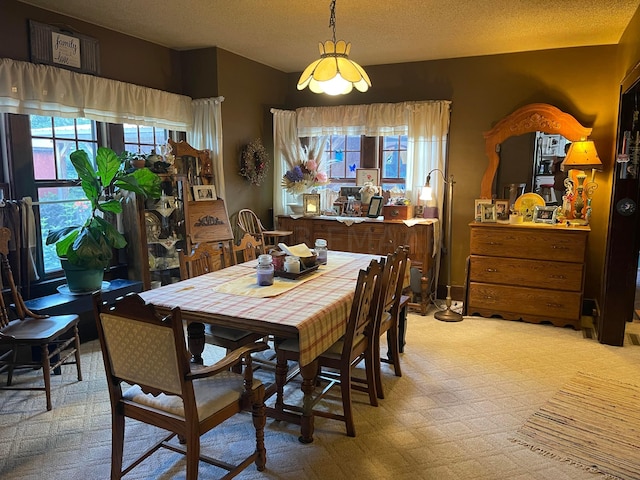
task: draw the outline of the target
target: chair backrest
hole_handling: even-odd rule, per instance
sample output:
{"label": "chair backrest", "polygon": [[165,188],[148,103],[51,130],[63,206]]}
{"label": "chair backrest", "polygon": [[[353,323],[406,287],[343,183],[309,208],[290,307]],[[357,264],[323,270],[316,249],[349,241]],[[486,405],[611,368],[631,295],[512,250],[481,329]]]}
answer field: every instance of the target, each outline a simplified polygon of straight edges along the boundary
{"label": "chair backrest", "polygon": [[193,399],[193,388],[191,382],[185,382],[186,374],[190,371],[189,361],[190,357],[186,349],[181,313],[177,306],[167,318],[159,318],[152,304],[146,304],[140,296],[132,293],[118,299],[112,308],[102,303],[100,293],[93,294],[96,323],[112,401],[119,400],[122,394],[120,385],[123,381],[131,385],[138,384],[145,393],[157,394],[162,393],[182,396],[186,403]]}
{"label": "chair backrest", "polygon": [[354,297],[348,321],[345,335],[342,355],[344,359],[351,356],[351,350],[355,342],[362,336],[366,336],[372,339],[374,323],[380,302],[376,295],[381,295],[382,277],[385,261],[386,260],[382,259],[380,261],[372,260],[366,270],[360,270],[355,290]]}
{"label": "chair backrest", "polygon": [[386,268],[388,268],[389,272],[386,280],[387,284],[385,291],[384,299],[382,303],[384,312],[392,312],[394,308],[398,307],[404,286],[405,275],[408,259],[408,247],[404,246],[399,246],[394,253],[387,256]]}
{"label": "chair backrest", "polygon": [[238,213],[238,225],[245,234],[247,233],[252,235],[255,237],[260,239],[263,245],[265,244],[265,240],[263,234],[263,232],[265,229],[261,222],[259,218],[252,210],[248,209],[241,209]]}
{"label": "chair backrest", "polygon": [[199,243],[193,249],[190,255],[181,250],[177,251],[179,255],[180,275],[181,280],[183,280],[225,268],[231,264],[230,259],[223,245],[219,244],[203,243]]}
{"label": "chair backrest", "polygon": [[256,259],[257,257],[262,251],[264,245],[261,240],[248,233],[242,237],[239,244],[233,246],[233,259],[236,263],[240,263],[251,260]]}
{"label": "chair backrest", "polygon": [[[16,286],[8,257],[9,253],[9,241],[12,237],[12,233],[9,228],[3,227],[0,230],[0,267],[1,271],[0,278],[0,289],[8,288],[11,297],[11,301],[16,316],[21,319],[28,317],[39,318],[45,318],[45,316],[35,314],[27,308],[21,295]],[[5,327],[14,319],[10,317],[8,308],[5,303],[4,296],[0,290],[0,329]]]}

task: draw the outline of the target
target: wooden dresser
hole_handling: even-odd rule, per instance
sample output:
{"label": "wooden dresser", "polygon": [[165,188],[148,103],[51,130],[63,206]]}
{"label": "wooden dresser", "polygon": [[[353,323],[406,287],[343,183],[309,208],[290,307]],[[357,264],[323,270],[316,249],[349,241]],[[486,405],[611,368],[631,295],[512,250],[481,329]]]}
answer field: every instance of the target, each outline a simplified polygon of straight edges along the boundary
{"label": "wooden dresser", "polygon": [[549,322],[557,326],[570,326],[580,330],[587,241],[590,230],[588,226],[564,226],[535,223],[516,224],[470,223],[471,238],[466,309],[467,315],[493,316],[536,323]]}
{"label": "wooden dresser", "polygon": [[334,217],[325,216],[293,218],[289,216],[277,216],[278,228],[294,232],[289,242],[294,245],[303,242],[310,246],[314,245],[315,239],[320,238],[326,239],[329,250],[335,250],[380,255],[391,253],[400,245],[409,245],[409,256],[413,265],[421,269],[421,300],[420,304],[421,312],[425,315],[429,300],[429,288],[433,263],[434,221],[426,220],[411,226],[400,220],[383,220],[368,218],[358,218],[359,223],[350,223],[349,219],[342,218],[343,222]]}

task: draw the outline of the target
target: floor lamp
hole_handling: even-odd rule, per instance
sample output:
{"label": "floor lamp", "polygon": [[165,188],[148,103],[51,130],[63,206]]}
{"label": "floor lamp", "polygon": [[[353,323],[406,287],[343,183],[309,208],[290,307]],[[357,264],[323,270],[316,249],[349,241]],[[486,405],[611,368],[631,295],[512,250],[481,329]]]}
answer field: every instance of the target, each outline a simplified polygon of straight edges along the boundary
{"label": "floor lamp", "polygon": [[446,309],[437,311],[433,316],[438,320],[448,322],[458,322],[463,320],[463,316],[451,309],[452,302],[451,293],[451,276],[452,230],[452,214],[453,192],[454,178],[452,174],[447,181],[443,172],[439,169],[433,169],[427,174],[426,183],[422,190],[420,197],[421,200],[432,200],[432,190],[430,184],[431,174],[435,172],[439,173],[442,177],[444,183],[448,185],[447,202],[446,208],[447,212],[446,254],[447,256],[447,282]]}

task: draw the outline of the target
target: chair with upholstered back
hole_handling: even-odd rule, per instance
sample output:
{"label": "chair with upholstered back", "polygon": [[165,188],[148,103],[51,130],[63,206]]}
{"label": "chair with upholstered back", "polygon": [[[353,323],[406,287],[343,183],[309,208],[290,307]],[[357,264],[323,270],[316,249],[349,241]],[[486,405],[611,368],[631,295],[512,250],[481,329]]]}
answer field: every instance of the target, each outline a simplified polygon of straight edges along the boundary
{"label": "chair with upholstered back", "polygon": [[[167,318],[157,316],[153,305],[146,304],[138,294],[130,294],[120,299],[110,308],[102,303],[99,291],[93,295],[94,311],[111,402],[112,432],[111,479],[119,479],[160,448],[166,448],[186,455],[186,479],[197,480],[200,461],[228,470],[228,479],[236,475],[253,461],[261,472],[267,463],[264,442],[265,409],[264,400],[264,386],[253,378],[251,353],[263,350],[267,345],[257,343],[245,346],[230,353],[213,365],[191,370],[185,343],[182,317],[179,307],[174,308]],[[256,449],[238,463],[232,465],[228,459],[221,461],[200,454],[200,436],[243,410],[251,410],[256,440]],[[123,470],[126,417],[167,430],[171,433],[140,455]],[[235,365],[244,365],[244,372],[240,374],[229,371]],[[235,438],[246,433],[243,427],[238,433],[228,432]],[[176,436],[185,446],[168,442]],[[159,478],[165,473],[158,470],[152,477]]]}
{"label": "chair with upholstered back", "polygon": [[[204,341],[224,348],[229,352],[247,344],[253,343],[263,338],[264,336],[247,331],[225,327],[209,325],[206,327],[198,322],[193,322],[188,325],[190,351],[194,354],[194,363],[202,363],[201,353],[204,349]],[[225,268],[231,265],[230,253],[226,251],[224,244],[218,244],[200,243],[194,247],[192,252],[188,255],[179,250],[180,275],[183,280]]]}
{"label": "chair with upholstered back", "polygon": [[[372,260],[368,268],[359,272],[353,300],[344,336],[318,357],[319,379],[329,382],[314,399],[314,404],[321,400],[333,386],[340,385],[343,410],[342,414],[320,409],[313,409],[314,415],[320,416],[345,422],[347,435],[352,437],[356,436],[352,407],[352,390],[367,392],[371,406],[378,406],[375,385],[372,345],[374,345],[375,323],[380,303],[380,296],[384,294],[383,270],[385,259],[380,261]],[[283,396],[285,383],[286,363],[291,360],[297,361],[299,357],[298,339],[288,339],[276,345],[278,368],[276,372],[277,395],[275,408],[282,410],[296,410],[295,406],[285,405]],[[363,359],[365,363],[365,380],[352,376],[352,370]]]}
{"label": "chair with upholstered back", "polygon": [[[76,364],[78,382],[82,380],[80,357],[80,341],[78,331],[79,316],[75,314],[50,316],[35,314],[27,308],[15,284],[8,257],[9,253],[8,243],[12,232],[4,226],[0,231],[0,259],[2,274],[2,286],[8,290],[15,315],[10,315],[11,305],[5,305],[4,292],[0,292],[0,373],[7,373],[7,385],[0,388],[5,389],[45,391],[47,411],[52,409],[51,390],[51,372],[61,373],[61,365]],[[14,371],[18,369],[43,369],[44,386],[29,386],[23,380],[17,385],[13,384]],[[22,352],[23,349],[32,349],[28,352]]]}
{"label": "chair with upholstered back", "polygon": [[237,263],[242,263],[251,260],[255,260],[263,250],[263,244],[261,239],[253,236],[253,234],[245,233],[238,244],[233,246],[233,260]]}
{"label": "chair with upholstered back", "polygon": [[[386,278],[387,283],[384,296],[381,300],[381,312],[376,328],[377,334],[375,335],[373,352],[376,377],[376,391],[379,399],[384,399],[381,370],[381,362],[393,364],[395,376],[402,377],[399,354],[400,350],[400,332],[399,325],[403,303],[408,303],[408,297],[403,297],[405,274],[408,261],[408,247],[402,245],[392,254],[387,256],[385,267],[388,271]],[[387,333],[387,341],[388,351],[386,360],[380,356],[380,336]]]}

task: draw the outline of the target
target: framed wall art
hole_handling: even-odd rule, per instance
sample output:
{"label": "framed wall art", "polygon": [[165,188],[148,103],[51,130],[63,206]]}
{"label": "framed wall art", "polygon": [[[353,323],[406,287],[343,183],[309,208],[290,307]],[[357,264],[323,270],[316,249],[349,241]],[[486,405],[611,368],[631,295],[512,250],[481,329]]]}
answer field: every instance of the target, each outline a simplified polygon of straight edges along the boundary
{"label": "framed wall art", "polygon": [[377,187],[380,183],[380,170],[376,168],[356,168],[356,186],[362,186],[368,182]]}

